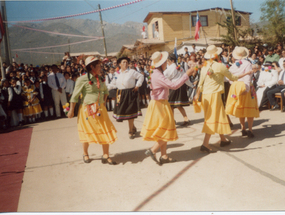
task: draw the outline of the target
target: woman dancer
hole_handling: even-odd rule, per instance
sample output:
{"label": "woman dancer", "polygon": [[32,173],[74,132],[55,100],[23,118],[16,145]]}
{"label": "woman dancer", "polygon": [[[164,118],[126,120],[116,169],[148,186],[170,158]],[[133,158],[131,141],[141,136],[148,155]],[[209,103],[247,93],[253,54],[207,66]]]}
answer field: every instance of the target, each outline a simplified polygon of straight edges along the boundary
{"label": "woman dancer", "polygon": [[152,90],[151,93],[151,100],[148,107],[146,114],[141,132],[141,136],[143,137],[143,140],[150,141],[156,141],[152,148],[146,151],[146,155],[150,156],[158,164],[155,154],[160,148],[161,154],[159,163],[162,164],[166,163],[175,162],[176,160],[169,157],[166,152],[167,148],[167,142],[177,140],[178,138],[175,125],[173,113],[170,106],[168,102],[169,88],[174,90],[180,87],[188,80],[190,75],[194,72],[194,69],[187,70],[186,74],[183,74],[182,77],[175,82],[172,82],[166,78],[163,74],[163,72],[166,68],[167,64],[168,52],[155,52],[152,56],[152,65],[155,69],[151,73],[151,82],[150,86]]}
{"label": "woman dancer", "polygon": [[135,134],[137,130],[134,124],[134,119],[142,115],[140,108],[139,102],[138,91],[139,88],[142,84],[144,79],[143,75],[133,69],[129,69],[128,66],[130,59],[126,57],[121,57],[117,62],[121,69],[120,68],[119,74],[116,74],[115,78],[110,82],[110,87],[118,88],[115,103],[114,113],[113,117],[119,122],[121,122],[124,120],[128,120],[129,128],[129,138],[134,139]]}
{"label": "woman dancer", "polygon": [[[236,47],[233,52],[233,56],[236,60],[236,62],[229,70],[232,74],[236,76],[248,73],[251,73],[241,78],[233,85],[231,87],[229,91],[227,104],[226,107],[226,113],[235,116],[239,118],[242,130],[242,137],[247,136],[252,139],[255,135],[252,133],[252,129],[254,117],[259,117],[259,112],[257,103],[256,94],[254,87],[251,83],[252,75],[252,66],[250,62],[244,59],[249,56],[249,50],[244,47]],[[248,127],[249,131],[246,131],[245,124],[245,117],[247,117]],[[232,103],[235,107],[230,107]],[[230,101],[234,99],[235,101]]]}
{"label": "woman dancer", "polygon": [[83,145],[83,159],[85,163],[90,163],[91,161],[89,158],[88,150],[89,144],[93,143],[97,143],[102,145],[103,151],[103,155],[101,161],[104,165],[107,163],[111,165],[117,164],[109,158],[109,145],[113,143],[117,140],[116,132],[117,132],[115,128],[110,120],[104,103],[105,103],[108,95],[108,91],[106,86],[99,75],[101,70],[101,63],[99,59],[95,57],[91,56],[85,59],[87,74],[78,78],[72,96],[70,100],[70,110],[68,114],[68,118],[72,118],[74,115],[74,109],[80,95],[82,92],[82,104],[79,109],[78,118],[77,122],[78,128],[79,138]]}
{"label": "woman dancer", "polygon": [[230,134],[231,132],[230,126],[225,111],[221,95],[224,91],[224,76],[232,80],[237,80],[242,77],[246,75],[235,76],[230,73],[226,67],[226,66],[221,63],[218,63],[219,59],[219,56],[223,49],[217,47],[214,45],[210,45],[207,49],[204,57],[209,60],[205,62],[201,70],[200,82],[199,83],[196,95],[195,94],[194,100],[197,101],[200,95],[200,92],[202,92],[202,104],[204,112],[204,125],[202,131],[205,135],[202,146],[200,147],[200,151],[209,153],[214,152],[209,146],[209,141],[212,134],[219,133],[221,140],[220,146],[223,147],[230,144],[230,141],[225,138],[224,134]]}
{"label": "woman dancer", "polygon": [[[184,124],[183,122],[182,126],[186,126],[190,124],[190,122],[188,118],[185,110],[182,106],[189,106],[190,102],[187,95],[187,85],[192,88],[195,86],[190,82],[189,78],[179,89],[175,90],[170,90],[169,93],[169,97],[168,101],[171,107],[173,112],[174,112],[174,108],[178,108],[178,109],[181,113],[184,119]],[[167,69],[163,72],[164,76],[170,80],[170,81],[175,82],[181,78],[183,76],[184,72],[183,67],[182,69],[179,65],[177,68],[176,61],[176,57],[174,54],[170,54],[167,60],[167,65],[168,65]]]}

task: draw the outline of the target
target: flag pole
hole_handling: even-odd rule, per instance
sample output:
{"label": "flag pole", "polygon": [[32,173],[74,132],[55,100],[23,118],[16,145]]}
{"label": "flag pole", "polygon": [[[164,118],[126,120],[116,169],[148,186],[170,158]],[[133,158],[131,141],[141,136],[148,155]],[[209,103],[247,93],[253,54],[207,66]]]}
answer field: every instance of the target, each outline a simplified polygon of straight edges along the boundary
{"label": "flag pole", "polygon": [[0,60],[1,68],[1,72],[2,80],[6,77],[5,74],[4,68],[2,62],[1,47],[0,49]]}

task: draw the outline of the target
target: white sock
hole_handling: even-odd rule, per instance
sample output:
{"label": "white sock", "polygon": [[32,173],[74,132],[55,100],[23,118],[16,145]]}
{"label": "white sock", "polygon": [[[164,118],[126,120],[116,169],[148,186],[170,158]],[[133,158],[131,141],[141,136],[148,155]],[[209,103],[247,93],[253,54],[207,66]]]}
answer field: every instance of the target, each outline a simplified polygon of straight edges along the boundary
{"label": "white sock", "polygon": [[38,113],[36,118],[41,118],[41,114],[39,113]]}
{"label": "white sock", "polygon": [[48,110],[46,110],[44,111],[45,117],[48,117]]}
{"label": "white sock", "polygon": [[30,117],[29,120],[30,124],[32,121],[32,119]]}
{"label": "white sock", "polygon": [[115,100],[111,100],[112,104],[112,107],[114,110],[115,106]]}
{"label": "white sock", "polygon": [[23,118],[22,113],[18,113],[18,115],[19,121],[23,121]]}
{"label": "white sock", "polygon": [[107,110],[110,110],[109,103],[109,101],[106,101]]}
{"label": "white sock", "polygon": [[49,110],[52,117],[54,114],[53,108],[49,108]]}
{"label": "white sock", "polygon": [[35,122],[35,117],[34,118],[33,116],[32,121]]}

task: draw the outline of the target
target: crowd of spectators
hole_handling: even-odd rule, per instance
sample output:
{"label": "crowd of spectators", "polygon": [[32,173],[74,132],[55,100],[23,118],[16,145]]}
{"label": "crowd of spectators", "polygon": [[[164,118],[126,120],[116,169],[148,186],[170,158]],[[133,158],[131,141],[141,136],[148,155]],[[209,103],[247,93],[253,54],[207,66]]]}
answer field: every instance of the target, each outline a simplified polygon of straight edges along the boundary
{"label": "crowd of spectators", "polygon": [[[84,58],[71,58],[67,51],[60,65],[48,65],[36,66],[14,62],[10,65],[3,64],[5,77],[1,77],[1,86],[0,127],[3,128],[59,118],[63,116],[62,105],[69,101],[75,85],[76,79],[86,73],[84,62]],[[270,47],[265,44],[249,49],[249,55],[247,60],[251,62],[255,71],[252,81],[257,92],[262,89],[258,99],[260,109],[265,107],[269,101],[274,110],[280,108],[273,96],[277,92],[284,92],[284,82],[285,50],[282,44],[277,44],[276,47]],[[194,44],[190,48],[184,47],[184,53],[177,56],[177,67],[183,68],[184,71],[193,66],[198,66],[199,70],[189,78],[194,87],[188,87],[188,96],[190,101],[192,101],[199,81],[199,72],[205,60],[204,55],[207,49],[199,49],[199,51]],[[135,58],[130,60],[129,67],[136,70],[144,75],[145,79],[143,84],[139,90],[141,105],[146,107],[150,99],[150,86],[147,84],[151,67],[151,61],[149,57],[140,55]],[[106,82],[107,88],[119,70],[116,57],[102,59],[102,68],[101,75]],[[223,51],[220,57],[220,61],[228,67],[237,62],[232,55],[234,47],[222,45]],[[108,98],[106,105],[108,111],[112,111],[114,107],[116,94],[116,89],[110,89]],[[265,74],[269,70],[271,75]],[[35,107],[39,104],[40,108]]]}

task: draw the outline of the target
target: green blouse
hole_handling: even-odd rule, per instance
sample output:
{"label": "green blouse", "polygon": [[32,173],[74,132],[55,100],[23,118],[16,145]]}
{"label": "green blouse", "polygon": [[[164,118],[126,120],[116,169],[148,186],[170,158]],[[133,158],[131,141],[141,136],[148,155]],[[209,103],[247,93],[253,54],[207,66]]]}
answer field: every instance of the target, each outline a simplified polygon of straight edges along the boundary
{"label": "green blouse", "polygon": [[87,74],[78,78],[76,81],[75,87],[72,96],[70,100],[70,102],[77,103],[80,95],[82,92],[82,103],[85,104],[92,104],[98,101],[98,95],[99,97],[99,103],[103,103],[104,101],[104,95],[109,95],[109,93],[106,85],[99,77],[100,83],[100,89],[98,89],[97,84],[97,80],[91,73],[90,76],[90,80],[94,82],[91,86],[89,83],[88,76]]}

